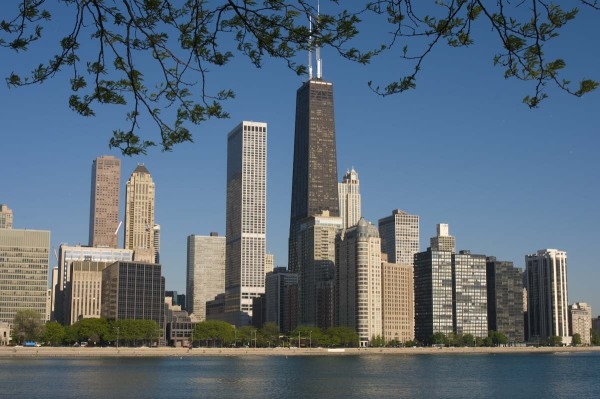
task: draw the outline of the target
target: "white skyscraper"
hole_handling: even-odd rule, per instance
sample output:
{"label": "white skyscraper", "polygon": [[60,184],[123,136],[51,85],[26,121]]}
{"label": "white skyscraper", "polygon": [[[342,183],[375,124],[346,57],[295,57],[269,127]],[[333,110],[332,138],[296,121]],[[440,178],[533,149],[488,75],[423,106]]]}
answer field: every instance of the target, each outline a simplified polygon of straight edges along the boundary
{"label": "white skyscraper", "polygon": [[227,321],[238,326],[250,324],[252,315],[252,300],[265,292],[266,203],[267,123],[243,121],[229,133],[227,149],[227,185],[226,228],[225,317]]}
{"label": "white skyscraper", "polygon": [[341,183],[338,183],[339,205],[340,213],[343,223],[343,228],[348,228],[355,225],[361,217],[361,200],[358,175],[353,167],[351,170],[347,171],[343,178]]}
{"label": "white skyscraper", "polygon": [[552,336],[560,336],[566,345],[570,342],[569,334],[567,278],[566,262],[567,256],[566,252],[554,249],[537,250],[537,254],[525,255],[527,299],[528,310],[527,315],[528,337],[529,341],[545,340]]}
{"label": "white skyscraper", "polygon": [[381,245],[379,235],[376,227],[361,218],[357,224],[349,229],[340,231],[336,239],[336,272],[338,307],[338,325],[354,329],[358,334],[361,347],[367,347],[372,337],[383,337],[382,306],[382,276]]}
{"label": "white skyscraper", "polygon": [[216,233],[211,233],[210,236],[205,236],[189,235],[187,241],[187,267],[186,308],[188,312],[196,321],[204,321],[206,318],[206,302],[214,299],[218,294],[222,294],[225,289],[225,249],[226,239]]}
{"label": "white skyscraper", "polygon": [[398,209],[393,211],[391,216],[386,217],[379,220],[379,229],[382,245],[382,252],[387,254],[389,262],[405,265],[413,265],[414,261],[414,255],[419,252],[419,216],[410,214]]}

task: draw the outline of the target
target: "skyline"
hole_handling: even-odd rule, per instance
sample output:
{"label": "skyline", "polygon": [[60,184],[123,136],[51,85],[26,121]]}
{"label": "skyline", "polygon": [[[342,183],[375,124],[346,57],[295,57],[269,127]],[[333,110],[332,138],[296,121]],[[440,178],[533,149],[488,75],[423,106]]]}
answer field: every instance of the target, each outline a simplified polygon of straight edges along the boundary
{"label": "skyline", "polygon": [[[524,256],[549,247],[567,252],[569,303],[588,302],[594,315],[600,314],[600,300],[595,284],[600,278],[593,253],[600,216],[598,209],[600,163],[595,153],[600,141],[598,118],[600,95],[597,91],[578,100],[554,89],[539,110],[529,110],[520,100],[529,87],[523,83],[503,80],[501,69],[493,68],[485,39],[468,49],[439,49],[426,64],[415,91],[386,98],[377,97],[367,87],[365,82],[398,67],[390,57],[377,59],[367,68],[337,58],[331,50],[323,50],[324,78],[335,85],[334,99],[339,182],[347,169],[355,168],[361,179],[362,215],[374,224],[397,208],[420,217],[420,251],[425,251],[438,223],[448,223],[459,250],[464,249],[509,261],[524,269]],[[280,62],[270,60],[262,69],[254,69],[243,59],[214,72],[213,83],[232,86],[238,97],[224,105],[231,115],[229,120],[209,121],[191,129],[196,143],[179,145],[169,154],[152,148],[146,156],[127,158],[106,147],[112,129],[122,122],[121,108],[100,108],[96,118],[82,118],[68,109],[68,75],[62,74],[40,86],[1,90],[0,105],[3,127],[2,148],[6,148],[0,161],[0,201],[14,211],[14,228],[50,230],[52,246],[86,244],[89,226],[90,166],[99,155],[113,155],[121,159],[121,201],[124,205],[124,182],[139,162],[147,166],[156,185],[156,223],[161,225],[161,257],[167,290],[185,291],[186,241],[189,234],[208,235],[213,230],[225,235],[226,134],[243,120],[261,121],[269,124],[267,186],[267,252],[275,253],[275,266],[286,266],[291,190],[295,92],[307,77],[297,77]],[[581,24],[562,36],[576,41],[563,49],[573,77],[600,69],[600,53],[594,50],[592,27]],[[0,66],[3,77],[22,64]],[[122,204],[118,220],[125,220]],[[186,180],[175,178],[183,171]]]}

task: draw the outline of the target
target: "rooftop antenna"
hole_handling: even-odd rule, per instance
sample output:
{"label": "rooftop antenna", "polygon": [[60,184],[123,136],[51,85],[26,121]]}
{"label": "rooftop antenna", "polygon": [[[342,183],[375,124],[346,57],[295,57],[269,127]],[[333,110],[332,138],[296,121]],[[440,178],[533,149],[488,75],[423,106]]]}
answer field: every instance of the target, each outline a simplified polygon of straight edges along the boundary
{"label": "rooftop antenna", "polygon": [[312,15],[309,15],[309,32],[308,53],[308,66],[309,80],[311,80],[313,76],[312,63]]}
{"label": "rooftop antenna", "polygon": [[[317,45],[315,49],[317,66],[317,79],[321,79],[322,77],[322,60],[320,54],[320,47]],[[318,1],[317,8],[317,19],[319,18],[320,14],[320,1]],[[312,28],[311,26],[311,30],[312,32]],[[312,41],[312,37],[311,35],[311,39]]]}

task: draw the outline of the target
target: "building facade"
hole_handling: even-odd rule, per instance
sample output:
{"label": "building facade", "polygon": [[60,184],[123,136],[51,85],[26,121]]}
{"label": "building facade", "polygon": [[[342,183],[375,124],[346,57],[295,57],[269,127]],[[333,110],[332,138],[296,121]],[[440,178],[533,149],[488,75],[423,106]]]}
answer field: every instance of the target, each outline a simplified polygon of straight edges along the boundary
{"label": "building facade", "polygon": [[8,206],[4,204],[0,204],[0,229],[12,229],[13,227],[13,213],[12,211]]}
{"label": "building facade", "polygon": [[252,298],[264,294],[266,239],[266,178],[267,156],[267,123],[243,121],[228,134],[227,155],[226,255],[225,284],[226,302],[225,307],[226,321],[237,326],[250,325],[252,315]]}
{"label": "building facade", "polygon": [[113,156],[100,156],[93,161],[92,168],[90,204],[89,241],[89,245],[95,247],[104,247],[117,248],[118,244],[119,209],[120,189],[121,160]]}
{"label": "building facade", "polygon": [[320,78],[311,78],[297,90],[296,103],[293,169],[289,242],[289,265],[298,255],[294,252],[297,246],[293,243],[297,236],[300,223],[308,217],[312,216],[321,215],[323,211],[328,211],[331,217],[340,217],[339,206],[334,110],[333,87],[332,83],[324,81]]}
{"label": "building facade", "polygon": [[382,252],[387,254],[388,262],[406,265],[413,265],[414,261],[414,255],[419,252],[419,216],[410,214],[404,211],[398,209],[393,211],[391,216],[380,219],[378,224],[382,245]]}
{"label": "building facade", "polygon": [[154,320],[159,326],[162,333],[164,329],[165,295],[165,281],[161,274],[161,265],[152,263],[130,262],[119,261],[112,264],[102,271],[102,293],[101,316],[109,320],[120,320],[131,319]]}
{"label": "building facade", "polygon": [[395,341],[401,343],[414,339],[414,274],[412,264],[408,265],[404,265],[396,263],[388,263],[385,259],[382,263],[382,320],[383,336],[386,342]]}
{"label": "building facade", "polygon": [[67,291],[64,297],[69,298],[67,305],[65,325],[71,325],[84,318],[99,318],[101,314],[102,290],[102,271],[112,263],[85,260],[83,261],[75,261],[70,264],[71,272],[71,280],[67,286]]}
{"label": "building facade", "polygon": [[358,333],[360,347],[367,347],[372,339],[383,335],[382,311],[382,277],[381,244],[377,228],[361,218],[356,226],[341,231],[338,235],[336,241],[336,277],[338,306],[337,313],[337,321],[339,326],[352,328]]}
{"label": "building facade", "polygon": [[12,229],[4,228],[0,230],[0,322],[12,323],[17,310],[30,309],[40,314],[40,321],[45,322],[47,318],[46,314],[50,242],[50,231]]}
{"label": "building facade", "polygon": [[470,251],[463,250],[458,253],[452,255],[452,267],[453,297],[452,299],[454,307],[453,312],[453,332],[457,334],[470,334],[474,336],[483,338],[488,336],[487,290],[486,277],[486,256],[471,254]]}
{"label": "building facade", "polygon": [[335,275],[336,235],[341,228],[342,222],[341,217],[331,217],[328,211],[324,211],[321,215],[309,217],[298,224],[296,231],[296,236],[292,241],[295,245],[292,252],[297,256],[290,259],[289,270],[298,274],[298,324],[323,327],[327,327],[328,321],[334,319],[335,309],[319,305],[320,290],[326,289],[325,282],[333,280]]}
{"label": "building facade", "polygon": [[528,303],[527,321],[528,341],[544,341],[553,336],[561,337],[564,344],[570,343],[568,321],[568,304],[566,252],[554,249],[537,250],[537,253],[525,256],[526,271],[527,305]]}
{"label": "building facade", "polygon": [[206,302],[213,300],[217,294],[225,293],[225,263],[226,239],[214,232],[207,236],[190,235],[187,239],[187,256],[186,309],[194,321],[204,321],[206,318]]}
{"label": "building facade", "polygon": [[452,267],[452,252],[434,250],[429,247],[426,251],[415,254],[414,270],[415,314],[415,338],[420,342],[430,342],[432,335],[439,332],[447,335],[453,332],[453,290]]}
{"label": "building facade", "polygon": [[142,262],[147,262],[151,263],[155,261],[154,237],[153,236],[155,200],[155,185],[148,170],[143,164],[139,164],[133,172],[126,184],[125,230],[124,233],[124,248],[129,249],[134,251],[134,260]]}
{"label": "building facade", "polygon": [[338,184],[339,206],[340,214],[343,224],[343,228],[348,228],[355,225],[361,217],[361,201],[359,181],[357,172],[353,168],[347,171],[343,177],[342,182]]}
{"label": "building facade", "polygon": [[265,285],[265,296],[266,308],[265,321],[275,323],[278,327],[280,332],[287,333],[295,329],[297,325],[297,309],[291,309],[292,303],[296,303],[295,298],[297,294],[298,284],[298,274],[290,271],[283,267],[277,267],[271,272],[267,273]]}
{"label": "building facade", "polygon": [[579,334],[581,340],[581,344],[586,345],[591,345],[592,314],[591,306],[583,302],[578,302],[569,306],[569,315],[570,335]]}
{"label": "building facade", "polygon": [[65,244],[61,244],[58,253],[58,283],[55,287],[54,310],[55,316],[54,320],[66,325],[70,311],[68,307],[71,300],[69,296],[71,279],[71,264],[76,261],[87,261],[104,262],[110,264],[119,261],[133,261],[133,251],[119,248],[102,248],[78,246],[69,246]]}
{"label": "building facade", "polygon": [[486,262],[487,295],[488,317],[488,330],[500,332],[506,335],[510,343],[523,342],[524,338],[523,283],[523,274],[522,269],[515,268],[512,262],[504,261],[497,261],[495,257],[487,257]]}

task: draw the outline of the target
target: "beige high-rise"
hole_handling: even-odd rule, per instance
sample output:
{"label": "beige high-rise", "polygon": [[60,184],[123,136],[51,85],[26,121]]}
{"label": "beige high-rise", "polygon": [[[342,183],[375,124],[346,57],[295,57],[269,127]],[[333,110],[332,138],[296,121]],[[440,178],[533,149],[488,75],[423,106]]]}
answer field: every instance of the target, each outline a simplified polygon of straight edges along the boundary
{"label": "beige high-rise", "polygon": [[126,185],[126,195],[124,249],[129,249],[134,251],[134,260],[142,262],[154,263],[155,259],[154,240],[153,233],[154,224],[155,185],[147,168],[143,164],[139,164],[133,172]]}
{"label": "beige high-rise", "polygon": [[101,313],[102,289],[102,271],[114,262],[101,262],[87,260],[83,261],[75,261],[71,263],[71,280],[68,289],[67,297],[71,301],[67,304],[68,310],[66,325],[73,324],[82,319],[87,318],[99,318]]}
{"label": "beige high-rise", "polygon": [[414,339],[414,291],[413,268],[412,264],[406,265],[391,263],[383,261],[382,266],[382,311],[383,335],[386,342],[395,341],[402,343]]}
{"label": "beige high-rise", "polygon": [[343,178],[341,183],[338,183],[339,206],[340,212],[340,216],[343,222],[343,228],[348,228],[355,225],[361,217],[361,200],[358,175],[356,171],[353,168],[347,171]]}
{"label": "beige high-rise", "polygon": [[89,239],[89,245],[95,247],[102,247],[117,248],[118,244],[118,237],[117,230],[119,222],[120,175],[121,167],[121,163],[119,159],[113,156],[100,156],[93,161],[92,170],[90,206]]}
{"label": "beige high-rise", "polygon": [[0,204],[0,229],[12,229],[13,223],[13,213],[11,209],[6,205],[4,204]]}
{"label": "beige high-rise", "polygon": [[381,338],[383,333],[382,322],[382,280],[381,243],[377,228],[361,218],[355,226],[345,230],[341,230],[336,239],[336,270],[338,307],[337,316],[338,326],[354,328],[359,337],[359,343],[361,347],[368,347],[372,338]]}
{"label": "beige high-rise", "polygon": [[190,235],[187,239],[187,265],[186,308],[195,321],[204,321],[206,318],[206,302],[213,300],[217,295],[225,292],[225,262],[226,238],[215,233],[211,233],[210,236],[204,236]]}
{"label": "beige high-rise", "polygon": [[13,229],[0,229],[0,322],[12,323],[17,310],[30,309],[39,313],[41,322],[45,322],[46,316],[50,239],[50,231],[44,231]]}
{"label": "beige high-rise", "polygon": [[582,302],[578,302],[569,306],[570,335],[579,334],[581,339],[581,344],[586,345],[591,345],[592,314],[592,310],[589,304]]}
{"label": "beige high-rise", "polygon": [[404,211],[398,209],[393,211],[391,216],[379,219],[379,229],[382,245],[382,252],[387,254],[389,263],[396,263],[406,265],[414,265],[414,255],[419,252],[419,216],[410,214]]}

